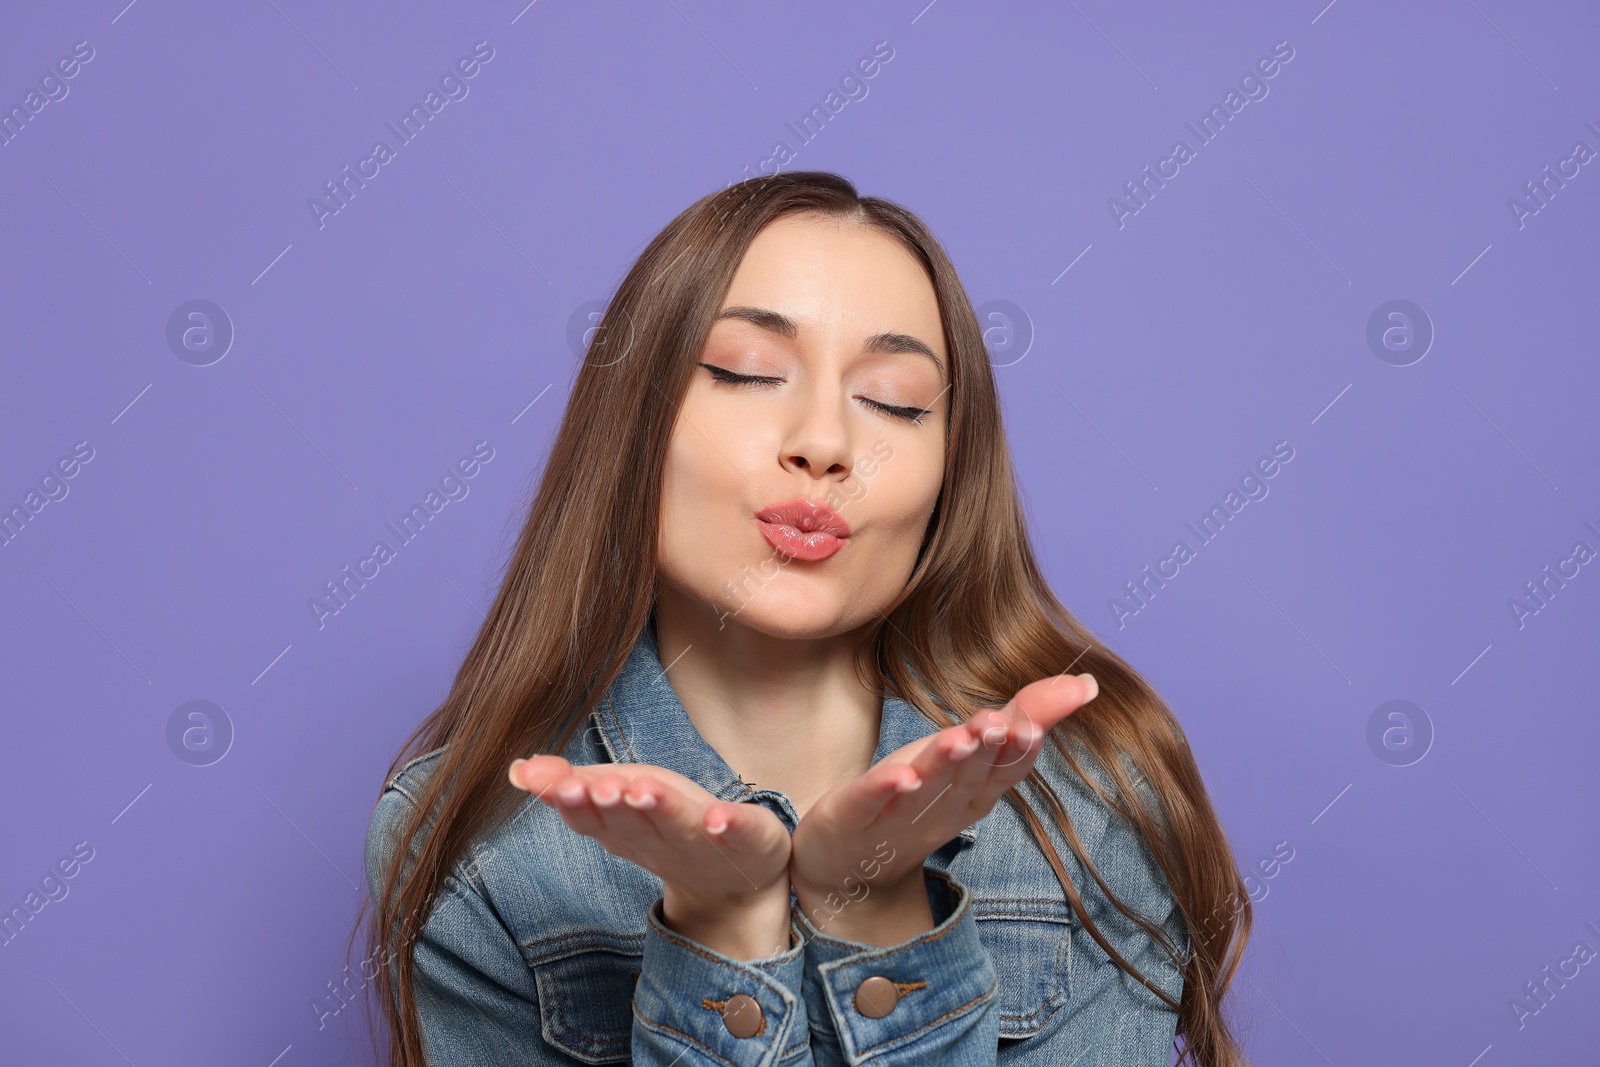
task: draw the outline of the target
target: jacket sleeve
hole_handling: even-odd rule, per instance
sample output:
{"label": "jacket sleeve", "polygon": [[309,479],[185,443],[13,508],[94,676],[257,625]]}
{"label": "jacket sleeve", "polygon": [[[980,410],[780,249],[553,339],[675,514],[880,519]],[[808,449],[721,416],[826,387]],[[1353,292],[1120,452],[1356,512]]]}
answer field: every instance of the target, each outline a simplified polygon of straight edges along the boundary
{"label": "jacket sleeve", "polygon": [[[414,951],[414,993],[420,1016],[423,1043],[430,1067],[510,1067],[514,1064],[536,1067],[567,1067],[575,1062],[543,1042],[536,988],[519,946],[474,884],[470,864],[458,864],[447,876],[430,904],[431,910],[423,928],[409,947],[394,944],[394,932],[385,942],[383,955],[393,980],[401,951]],[[367,834],[366,865],[374,906],[396,845],[395,836],[409,817],[414,803],[402,787],[391,782],[380,798]],[[417,849],[413,844],[403,875],[408,878],[414,865]]]}
{"label": "jacket sleeve", "polygon": [[[644,951],[633,1004],[632,1063],[642,1067],[811,1067],[809,1034],[799,990],[803,952],[791,926],[791,949],[776,957],[746,963],[722,956],[670,931],[660,922],[660,897],[649,910]],[[493,908],[472,862],[462,862],[448,875],[414,944],[414,988],[429,1067],[581,1067],[583,1062],[544,1041],[536,984],[517,942]],[[375,902],[394,849],[393,839],[414,804],[403,788],[392,783],[381,796],[369,828],[365,857],[369,882]],[[749,1038],[735,1036],[756,1013],[736,1013],[725,1023],[722,1007],[740,992],[754,999],[761,1011]],[[385,945],[384,958],[393,975],[395,951]]]}
{"label": "jacket sleeve", "polygon": [[649,907],[643,959],[634,999],[633,1060],[635,1065],[701,1067],[814,1067],[806,1005],[800,994],[805,947],[791,919],[789,948],[779,955],[752,961],[738,961],[670,930],[663,922],[663,897]]}
{"label": "jacket sleeve", "polygon": [[[1018,1064],[1073,1063],[1075,1067],[1168,1067],[1173,1057],[1177,1013],[1115,963],[1075,916],[1070,936],[1069,997],[1063,1009],[1066,1018],[1037,1044],[1028,1040],[1017,1045]],[[1189,939],[1183,917],[1153,856],[1131,821],[1093,801],[1104,831],[1084,842],[1089,856],[1103,880],[1122,902],[1161,929],[1183,959]],[[1184,977],[1161,946],[1113,906],[1061,840],[1061,854],[1078,889],[1083,908],[1109,943],[1150,982],[1176,1001],[1181,999]],[[1159,802],[1142,779],[1138,786],[1147,807],[1159,815]],[[1090,821],[1084,808],[1079,831]]]}
{"label": "jacket sleeve", "polygon": [[978,935],[970,890],[945,871],[923,867],[935,927],[893,946],[874,946],[833,937],[796,907],[795,921],[805,939],[804,990],[816,1067],[869,1064],[896,1067],[938,1063],[953,1067],[990,1067],[996,1063],[999,1023],[996,970]]}

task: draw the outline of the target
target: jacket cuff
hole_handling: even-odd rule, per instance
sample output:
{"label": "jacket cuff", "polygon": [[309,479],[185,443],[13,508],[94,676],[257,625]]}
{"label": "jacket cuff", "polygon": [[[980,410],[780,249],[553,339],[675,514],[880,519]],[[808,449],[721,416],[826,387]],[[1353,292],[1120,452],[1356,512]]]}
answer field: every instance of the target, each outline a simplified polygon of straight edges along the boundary
{"label": "jacket cuff", "polygon": [[970,890],[944,871],[923,868],[935,927],[893,946],[875,946],[833,937],[816,927],[800,908],[794,908],[795,924],[805,940],[804,996],[811,1025],[829,1044],[836,1040],[846,1061],[854,1065],[914,1043],[922,1050],[962,1044],[970,1030],[987,1024],[992,1031],[994,1011],[984,1012],[997,998],[997,973],[978,935]]}
{"label": "jacket cuff", "polygon": [[[679,1067],[692,1063],[734,1064],[738,1067],[776,1067],[808,1055],[810,1032],[803,1000],[800,996],[805,947],[791,921],[790,948],[780,954],[752,961],[736,960],[669,929],[663,919],[663,898],[658,897],[648,910],[643,954],[633,999],[635,1019],[633,1053],[639,1064],[672,1063],[687,1052]],[[742,1000],[729,1005],[737,997],[754,999],[754,1005]]]}

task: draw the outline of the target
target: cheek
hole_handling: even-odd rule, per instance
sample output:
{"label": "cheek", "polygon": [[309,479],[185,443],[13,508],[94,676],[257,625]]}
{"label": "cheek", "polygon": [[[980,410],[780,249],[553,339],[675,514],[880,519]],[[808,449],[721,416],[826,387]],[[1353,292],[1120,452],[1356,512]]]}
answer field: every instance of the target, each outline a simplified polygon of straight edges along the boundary
{"label": "cheek", "polygon": [[739,542],[741,519],[748,503],[750,442],[731,430],[726,419],[687,403],[671,437],[663,465],[658,540],[661,563],[670,571],[682,574],[710,569],[719,572],[727,568],[720,565]]}
{"label": "cheek", "polygon": [[942,482],[942,453],[920,454],[908,448],[902,448],[882,464],[876,475],[868,484],[867,499],[863,501],[863,508],[873,513],[885,536],[885,548],[912,558],[918,549],[937,500]]}

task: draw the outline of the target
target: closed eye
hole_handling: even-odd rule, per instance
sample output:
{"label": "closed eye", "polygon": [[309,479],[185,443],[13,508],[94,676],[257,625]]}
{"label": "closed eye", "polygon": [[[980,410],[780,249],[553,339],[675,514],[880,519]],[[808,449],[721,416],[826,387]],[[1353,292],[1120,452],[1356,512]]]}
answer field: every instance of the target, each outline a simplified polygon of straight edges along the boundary
{"label": "closed eye", "polygon": [[[724,368],[702,362],[698,364],[710,371],[715,381],[736,386],[757,386],[783,383],[784,379],[780,377],[745,375],[730,371]],[[919,424],[932,410],[909,406],[900,406],[890,405],[865,397],[858,397],[864,404],[887,415]]]}

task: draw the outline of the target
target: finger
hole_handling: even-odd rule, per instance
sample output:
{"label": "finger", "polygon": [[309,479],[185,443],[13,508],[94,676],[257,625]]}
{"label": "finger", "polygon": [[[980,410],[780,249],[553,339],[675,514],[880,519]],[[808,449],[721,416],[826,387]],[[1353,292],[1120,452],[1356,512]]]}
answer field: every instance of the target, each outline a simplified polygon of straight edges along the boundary
{"label": "finger", "polygon": [[1099,687],[1093,675],[1087,672],[1079,675],[1062,674],[1030,683],[1017,692],[1011,703],[1043,730],[1048,730],[1097,696]]}
{"label": "finger", "polygon": [[951,755],[959,759],[951,778],[950,794],[965,802],[980,788],[987,783],[995,771],[996,762],[1007,758],[1005,754],[1014,721],[1006,712],[990,710],[976,714],[968,722],[969,727],[975,731],[978,743],[973,752],[963,758],[959,749]]}
{"label": "finger", "polygon": [[604,821],[592,800],[586,779],[582,775],[573,774],[557,782],[547,795],[569,827],[585,836],[594,836],[604,832]]}
{"label": "finger", "polygon": [[[771,845],[775,818],[762,818],[771,813],[759,805],[726,801],[720,801],[708,806],[704,814],[702,826],[712,842],[729,848],[737,852],[764,854]],[[786,833],[780,823],[776,830]]]}
{"label": "finger", "polygon": [[1059,675],[1039,680],[1021,689],[1001,711],[1006,717],[1006,724],[986,726],[982,734],[986,745],[992,746],[992,762],[997,767],[1017,767],[1016,780],[1026,775],[1028,759],[1042,749],[1042,735],[1097,695],[1098,685],[1091,673],[1078,675]]}
{"label": "finger", "polygon": [[[663,840],[653,817],[654,800],[644,780],[629,781],[614,773],[598,775],[590,784],[590,795],[604,828],[603,845],[614,852],[620,847],[635,861],[658,852]],[[645,798],[640,808],[641,797]]]}
{"label": "finger", "polygon": [[1044,730],[1017,707],[1014,700],[1008,707],[1008,713],[984,713],[994,718],[983,729],[985,758],[992,778],[999,771],[1003,777],[1015,780],[1027,775],[1031,757],[1041,750]]}
{"label": "finger", "polygon": [[546,799],[550,788],[573,773],[572,765],[562,757],[545,754],[540,754],[527,759],[514,760],[508,770],[508,777],[514,786],[534,794],[541,799]]}
{"label": "finger", "polygon": [[895,801],[904,798],[904,803],[910,803],[916,796],[931,795],[925,788],[928,778],[927,773],[914,762],[910,764],[885,765],[881,762],[856,780],[848,809],[852,817],[850,823],[853,829],[864,830],[871,826]]}
{"label": "finger", "polygon": [[957,767],[981,747],[982,741],[980,733],[982,725],[977,716],[941,731],[911,760],[911,765],[923,779],[924,785],[921,792],[937,792],[947,786],[954,777]]}

